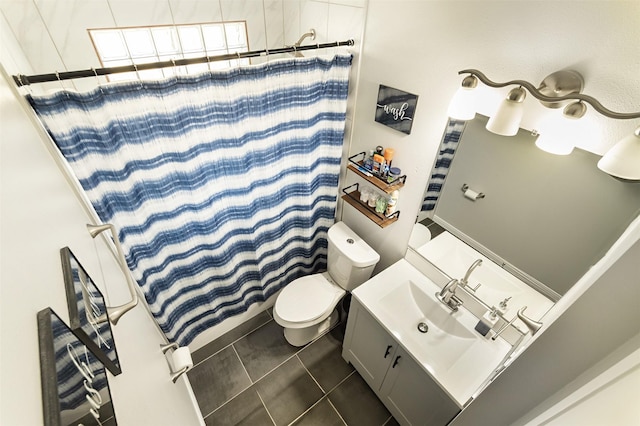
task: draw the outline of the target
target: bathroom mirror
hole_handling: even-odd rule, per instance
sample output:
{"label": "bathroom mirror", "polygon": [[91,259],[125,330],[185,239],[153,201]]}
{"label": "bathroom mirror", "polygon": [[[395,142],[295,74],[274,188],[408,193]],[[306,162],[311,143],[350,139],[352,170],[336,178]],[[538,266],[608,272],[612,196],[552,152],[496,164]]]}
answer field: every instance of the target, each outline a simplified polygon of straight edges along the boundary
{"label": "bathroom mirror", "polygon": [[100,361],[79,339],[51,308],[47,308],[37,313],[44,422],[44,426],[91,425],[117,425],[115,417],[105,369]]}
{"label": "bathroom mirror", "polygon": [[121,371],[111,327],[106,314],[106,304],[102,294],[74,255],[68,247],[64,247],[60,251],[70,322],[70,327],[78,337],[95,355],[113,375],[119,375]]}
{"label": "bathroom mirror", "polygon": [[[477,114],[475,119],[465,122],[449,122],[426,191],[418,222],[431,216],[435,222],[551,299],[556,301],[594,264],[604,255],[640,211],[640,183],[618,181],[596,168],[599,156],[576,148],[569,156],[558,156],[546,153],[534,145],[536,136],[522,128],[514,138],[496,135],[484,129],[488,118]],[[472,199],[480,192],[485,197]]]}

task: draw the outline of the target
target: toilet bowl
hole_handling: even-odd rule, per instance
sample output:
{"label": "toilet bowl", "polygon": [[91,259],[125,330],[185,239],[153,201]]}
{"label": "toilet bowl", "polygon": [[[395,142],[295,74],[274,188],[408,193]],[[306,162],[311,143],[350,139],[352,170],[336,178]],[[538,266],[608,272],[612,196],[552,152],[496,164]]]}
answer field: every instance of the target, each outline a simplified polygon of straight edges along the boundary
{"label": "toilet bowl", "polygon": [[293,282],[283,290],[276,300],[273,312],[275,321],[284,328],[284,334],[287,341],[294,346],[302,346],[324,333],[334,326],[339,321],[339,312],[335,309],[338,303],[347,292],[331,281],[327,273],[306,276],[298,279]]}
{"label": "toilet bowl", "polygon": [[284,337],[292,346],[303,346],[330,330],[340,320],[340,313],[336,307],[344,295],[368,279],[379,259],[379,255],[341,221],[329,228],[328,239],[328,271],[298,278],[285,287],[277,297],[273,311],[274,321],[284,327]]}

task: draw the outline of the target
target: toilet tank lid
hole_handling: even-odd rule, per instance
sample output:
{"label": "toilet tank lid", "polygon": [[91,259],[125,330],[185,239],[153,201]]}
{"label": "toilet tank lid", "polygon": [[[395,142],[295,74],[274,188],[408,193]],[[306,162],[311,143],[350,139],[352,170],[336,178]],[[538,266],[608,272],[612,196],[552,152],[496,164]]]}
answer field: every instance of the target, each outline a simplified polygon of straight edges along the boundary
{"label": "toilet tank lid", "polygon": [[359,267],[367,267],[376,264],[380,259],[380,255],[374,250],[360,237],[343,222],[337,222],[328,230],[328,237],[331,243],[345,256],[350,259],[354,266]]}

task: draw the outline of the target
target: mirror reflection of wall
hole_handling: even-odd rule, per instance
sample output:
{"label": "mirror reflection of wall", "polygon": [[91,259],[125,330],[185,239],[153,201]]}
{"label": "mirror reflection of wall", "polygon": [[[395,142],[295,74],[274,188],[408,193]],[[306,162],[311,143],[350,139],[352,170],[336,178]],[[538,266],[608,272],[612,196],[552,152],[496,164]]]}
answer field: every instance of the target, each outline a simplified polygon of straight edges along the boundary
{"label": "mirror reflection of wall", "polygon": [[113,375],[121,374],[121,370],[110,323],[107,317],[107,307],[104,297],[91,278],[68,247],[64,247],[60,251],[71,328],[85,345],[87,345],[90,349]]}
{"label": "mirror reflection of wall", "polygon": [[102,363],[87,348],[57,315],[52,309],[48,308],[38,312],[38,329],[40,348],[41,375],[43,394],[44,422],[45,426],[74,425],[116,425],[105,369]]}
{"label": "mirror reflection of wall", "polygon": [[[600,156],[578,149],[568,156],[552,155],[535,148],[535,136],[522,128],[515,137],[498,136],[485,130],[487,118],[479,115],[466,123],[433,213],[433,220],[499,264],[506,263],[505,268],[510,270],[553,300],[557,300],[595,263],[604,255],[640,211],[640,183],[618,181],[595,167]],[[462,188],[466,183],[473,191],[485,193],[485,198],[473,200],[466,197]],[[452,138],[448,131],[443,138],[443,145]]]}

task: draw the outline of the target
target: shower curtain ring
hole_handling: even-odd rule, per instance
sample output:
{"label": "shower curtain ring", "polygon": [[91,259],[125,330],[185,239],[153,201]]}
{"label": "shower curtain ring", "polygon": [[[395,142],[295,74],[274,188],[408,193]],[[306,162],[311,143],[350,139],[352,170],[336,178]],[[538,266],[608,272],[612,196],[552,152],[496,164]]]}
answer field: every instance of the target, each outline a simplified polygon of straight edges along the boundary
{"label": "shower curtain ring", "polygon": [[138,69],[137,64],[134,63],[133,66],[134,67],[137,78],[140,84],[139,85],[140,90],[142,87],[142,83],[140,75]]}
{"label": "shower curtain ring", "polygon": [[178,76],[178,72],[176,62],[174,58],[171,58],[171,61],[173,65],[174,71],[174,75],[176,76],[176,80]]}
{"label": "shower curtain ring", "polygon": [[63,92],[67,92],[66,93],[67,98],[69,98],[69,94],[66,90],[59,74],[58,71],[55,71],[55,73],[56,77],[60,84]]}
{"label": "shower curtain ring", "polygon": [[97,86],[100,90],[101,93],[104,94],[96,69],[92,67],[91,69],[93,72],[96,79],[97,85]]}
{"label": "shower curtain ring", "polygon": [[206,57],[207,59],[207,65],[210,75],[212,75],[211,72],[212,74],[211,61],[210,57],[207,53]]}
{"label": "shower curtain ring", "polygon": [[26,82],[27,83],[23,82],[21,74],[18,74],[17,77],[21,88],[25,88],[27,92],[31,95],[33,95],[33,93],[31,89],[30,83]]}

